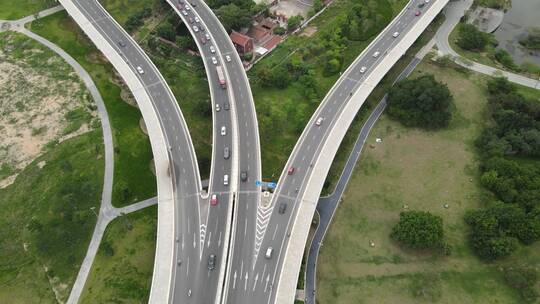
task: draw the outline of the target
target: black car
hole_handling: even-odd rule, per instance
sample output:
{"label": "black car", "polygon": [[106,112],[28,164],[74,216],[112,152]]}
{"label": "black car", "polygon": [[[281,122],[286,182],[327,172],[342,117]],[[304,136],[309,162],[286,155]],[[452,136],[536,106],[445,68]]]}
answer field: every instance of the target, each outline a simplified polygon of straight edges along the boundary
{"label": "black car", "polygon": [[118,45],[121,47],[125,47],[126,45],[121,39],[119,42],[118,40]]}
{"label": "black car", "polygon": [[225,102],[224,104],[224,108],[225,110],[229,110],[230,106],[228,102]]}
{"label": "black car", "polygon": [[284,214],[286,210],[287,205],[285,204],[287,203],[281,203],[279,207],[279,214]]}
{"label": "black car", "polygon": [[215,269],[216,259],[216,255],[212,254],[209,256],[208,263],[208,269],[211,270]]}
{"label": "black car", "polygon": [[247,181],[248,177],[247,171],[242,171],[240,177],[242,182],[243,180],[243,182]]}

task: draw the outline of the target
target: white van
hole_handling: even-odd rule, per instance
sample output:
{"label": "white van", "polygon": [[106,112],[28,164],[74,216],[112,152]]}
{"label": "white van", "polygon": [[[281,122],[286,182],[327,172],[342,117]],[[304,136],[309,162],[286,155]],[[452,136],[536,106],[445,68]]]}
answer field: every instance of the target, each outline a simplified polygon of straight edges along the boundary
{"label": "white van", "polygon": [[268,247],[266,251],[265,256],[267,259],[271,259],[273,251],[273,248],[272,247]]}
{"label": "white van", "polygon": [[229,180],[228,175],[224,175],[223,183],[226,187],[229,183]]}

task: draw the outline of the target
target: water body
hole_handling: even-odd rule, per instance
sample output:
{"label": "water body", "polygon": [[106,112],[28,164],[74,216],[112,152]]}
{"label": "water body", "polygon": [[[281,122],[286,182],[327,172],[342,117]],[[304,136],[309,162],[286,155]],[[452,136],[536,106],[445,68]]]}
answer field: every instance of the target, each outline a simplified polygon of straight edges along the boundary
{"label": "water body", "polygon": [[527,36],[527,29],[531,27],[540,27],[540,0],[512,0],[512,8],[506,12],[501,26],[494,32],[495,38],[500,42],[498,47],[504,49],[510,53],[516,63],[520,64],[524,62],[530,62],[540,67],[540,51],[533,51],[525,49],[519,44],[519,40]]}

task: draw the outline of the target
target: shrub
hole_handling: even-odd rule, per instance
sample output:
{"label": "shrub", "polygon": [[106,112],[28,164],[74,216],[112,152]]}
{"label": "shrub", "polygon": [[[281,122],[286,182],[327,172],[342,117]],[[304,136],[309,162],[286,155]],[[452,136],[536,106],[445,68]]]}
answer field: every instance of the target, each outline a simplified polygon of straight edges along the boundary
{"label": "shrub", "polygon": [[426,75],[415,79],[407,79],[399,83],[390,89],[387,100],[388,104],[388,114],[402,123],[407,126],[419,127],[429,129],[435,129],[448,126],[451,119],[451,108],[452,97],[446,85],[436,81],[432,75]]}
{"label": "shrub", "polygon": [[470,24],[461,24],[459,27],[457,44],[462,48],[468,50],[474,51],[475,50],[482,50],[486,47],[489,42],[490,38],[489,38],[488,34],[482,32],[477,29],[474,25]]}
{"label": "shrub", "polygon": [[416,211],[408,211],[400,213],[400,222],[393,228],[391,234],[392,238],[407,247],[415,249],[436,249],[441,248],[444,244],[444,240],[443,223],[441,217],[432,214],[428,212]]}
{"label": "shrub", "polygon": [[504,278],[507,284],[518,291],[525,302],[529,303],[534,303],[539,296],[536,290],[535,291],[535,286],[538,281],[538,275],[535,270],[530,268],[519,267],[517,268],[507,268],[503,270]]}

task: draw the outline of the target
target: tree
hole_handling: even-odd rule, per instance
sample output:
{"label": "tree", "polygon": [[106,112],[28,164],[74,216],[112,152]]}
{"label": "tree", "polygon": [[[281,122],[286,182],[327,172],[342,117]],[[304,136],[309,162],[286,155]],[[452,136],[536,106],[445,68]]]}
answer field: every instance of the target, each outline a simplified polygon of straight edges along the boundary
{"label": "tree", "polygon": [[273,33],[277,35],[283,35],[285,32],[286,31],[285,28],[281,27],[282,26],[278,26],[273,29]]}
{"label": "tree", "polygon": [[461,48],[472,51],[477,50],[481,51],[486,47],[490,39],[488,34],[482,32],[477,29],[474,25],[470,24],[461,24],[458,31],[458,38],[457,43]]}
{"label": "tree", "polygon": [[301,15],[297,15],[292,17],[291,16],[288,20],[287,25],[287,29],[290,33],[291,32],[298,28],[303,20],[303,18]]}
{"label": "tree", "polygon": [[271,82],[274,86],[278,88],[283,89],[287,87],[289,83],[289,76],[288,71],[282,66],[281,66],[274,68],[271,72]]}
{"label": "tree", "polygon": [[251,22],[251,16],[249,10],[243,9],[234,4],[230,4],[222,6],[216,10],[216,13],[223,25],[227,31],[235,30],[239,30],[243,27],[249,26]]}
{"label": "tree", "polygon": [[400,82],[389,90],[387,102],[388,102],[388,114],[395,119],[407,126],[419,127],[429,129],[436,129],[448,126],[451,119],[451,111],[452,97],[446,85],[436,81],[432,75],[426,75],[415,79],[407,79]]}
{"label": "tree", "polygon": [[442,218],[434,215],[428,212],[418,211],[406,211],[400,213],[400,220],[398,224],[394,226],[391,233],[391,237],[395,240],[407,247],[415,249],[438,249],[444,246],[444,235]]}
{"label": "tree", "polygon": [[166,22],[158,27],[156,31],[158,35],[160,37],[170,41],[175,41],[176,33],[174,28],[170,23]]}

